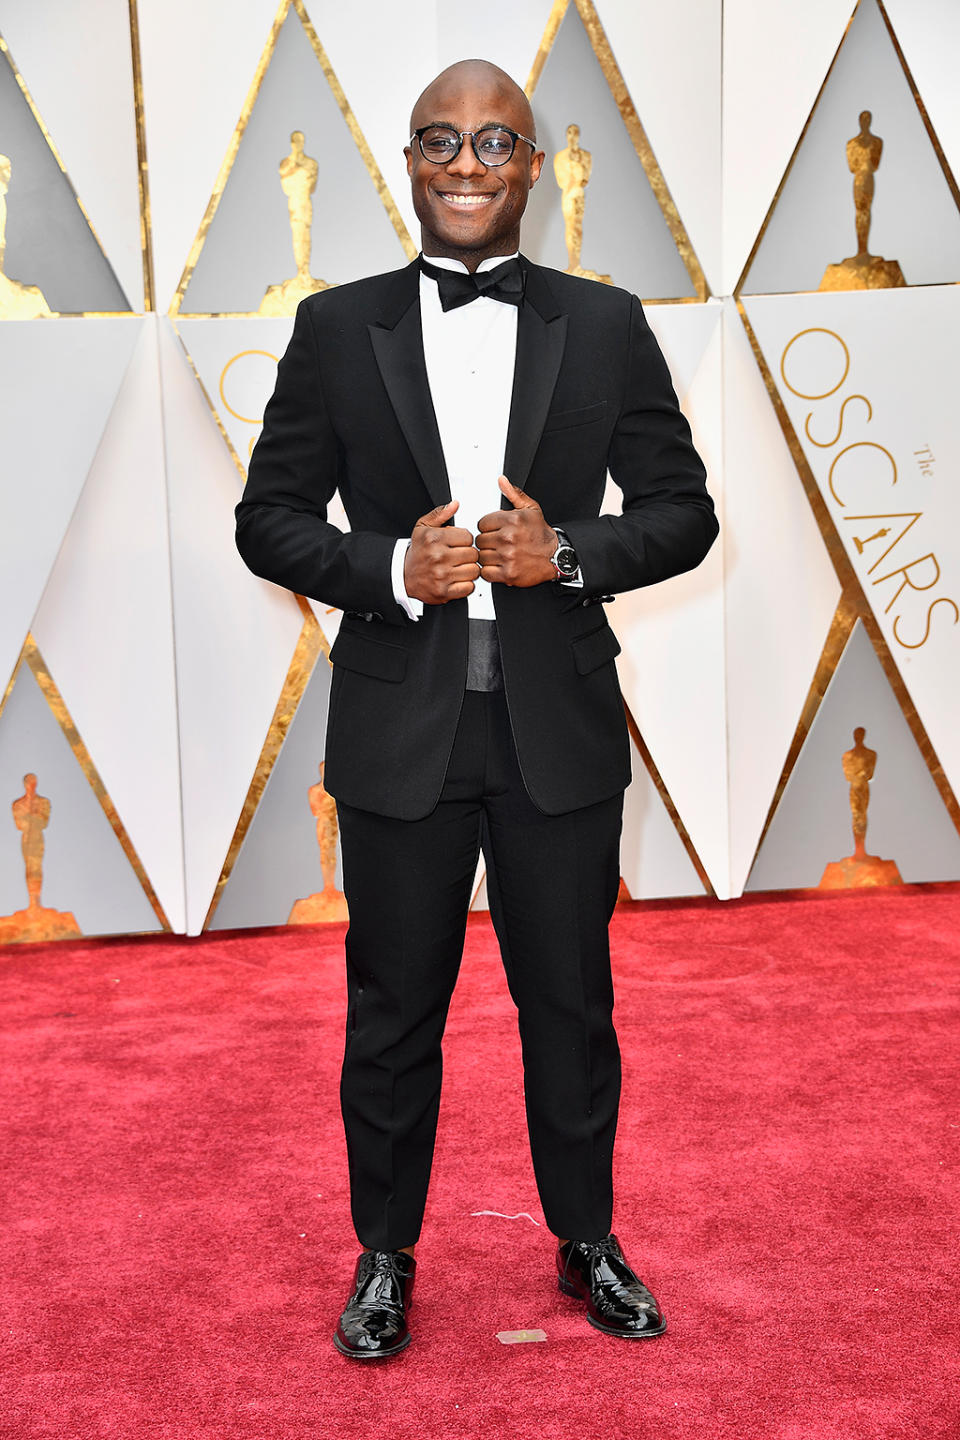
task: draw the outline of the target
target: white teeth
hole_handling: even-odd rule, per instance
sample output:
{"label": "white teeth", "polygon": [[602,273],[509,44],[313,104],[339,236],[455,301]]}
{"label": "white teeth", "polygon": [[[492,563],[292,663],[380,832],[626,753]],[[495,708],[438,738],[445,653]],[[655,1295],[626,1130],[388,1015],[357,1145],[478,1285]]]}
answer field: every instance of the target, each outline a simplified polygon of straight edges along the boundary
{"label": "white teeth", "polygon": [[466,194],[442,193],[442,198],[446,201],[461,206],[474,206],[483,205],[490,202],[494,196],[482,194]]}

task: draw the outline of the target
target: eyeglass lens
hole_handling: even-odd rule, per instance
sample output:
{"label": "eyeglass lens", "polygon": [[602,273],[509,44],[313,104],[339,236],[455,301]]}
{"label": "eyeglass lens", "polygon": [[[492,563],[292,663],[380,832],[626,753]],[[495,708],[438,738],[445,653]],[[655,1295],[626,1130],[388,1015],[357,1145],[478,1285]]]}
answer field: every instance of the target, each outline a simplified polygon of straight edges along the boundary
{"label": "eyeglass lens", "polygon": [[[512,156],[515,144],[513,134],[505,129],[491,127],[479,131],[472,138],[474,151],[480,161],[488,167],[495,167],[507,163]],[[450,163],[457,155],[462,147],[459,133],[451,127],[435,126],[425,130],[419,139],[422,153],[427,160],[437,164]]]}

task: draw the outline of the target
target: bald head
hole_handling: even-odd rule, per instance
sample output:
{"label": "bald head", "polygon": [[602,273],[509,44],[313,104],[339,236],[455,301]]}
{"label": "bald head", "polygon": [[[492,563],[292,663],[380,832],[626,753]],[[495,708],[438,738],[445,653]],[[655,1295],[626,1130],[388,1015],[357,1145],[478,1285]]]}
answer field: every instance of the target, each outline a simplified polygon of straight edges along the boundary
{"label": "bald head", "polygon": [[[442,107],[458,104],[466,92],[481,93],[493,103],[509,105],[511,114],[523,116],[523,125],[516,127],[532,139],[536,138],[532,109],[524,91],[508,73],[490,62],[480,59],[467,59],[455,63],[443,70],[424,90],[413,107],[409,127],[411,135],[419,126],[449,118]],[[504,118],[493,113],[475,118],[477,124]]]}
{"label": "bald head", "polygon": [[[459,143],[449,137],[449,153],[429,159],[416,139],[404,147],[414,207],[421,224],[422,247],[426,255],[459,259],[472,272],[486,258],[512,255],[519,247],[520,224],[530,191],[539,177],[545,155],[536,148],[531,106],[522,89],[506,72],[485,60],[468,59],[449,66],[428,85],[414,106],[410,124],[411,135],[434,126],[447,127],[461,137]],[[506,130],[514,139],[511,154],[503,136],[488,164],[477,149],[476,136],[482,130]]]}

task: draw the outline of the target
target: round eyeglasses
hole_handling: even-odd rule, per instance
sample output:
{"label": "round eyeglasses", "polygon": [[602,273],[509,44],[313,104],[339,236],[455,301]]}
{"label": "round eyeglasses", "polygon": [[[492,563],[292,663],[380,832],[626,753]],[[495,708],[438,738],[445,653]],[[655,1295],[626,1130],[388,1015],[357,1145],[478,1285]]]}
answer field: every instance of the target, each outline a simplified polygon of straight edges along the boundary
{"label": "round eyeglasses", "polygon": [[458,132],[453,126],[434,124],[418,128],[410,139],[411,146],[416,139],[423,158],[436,165],[446,165],[453,161],[460,153],[464,139],[469,135],[475,157],[486,167],[497,167],[508,163],[513,155],[517,140],[522,140],[536,150],[536,142],[505,126],[486,126],[475,132]]}

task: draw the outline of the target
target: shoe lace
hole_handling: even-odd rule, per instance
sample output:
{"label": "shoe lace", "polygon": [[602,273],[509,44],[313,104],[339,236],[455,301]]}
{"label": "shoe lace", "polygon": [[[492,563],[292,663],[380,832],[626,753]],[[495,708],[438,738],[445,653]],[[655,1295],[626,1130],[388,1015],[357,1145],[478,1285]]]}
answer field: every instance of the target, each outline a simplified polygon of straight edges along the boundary
{"label": "shoe lace", "polygon": [[593,1260],[605,1256],[618,1254],[616,1243],[610,1235],[602,1240],[593,1242],[575,1241],[576,1249]]}
{"label": "shoe lace", "polygon": [[365,1253],[363,1268],[366,1276],[390,1277],[400,1279],[404,1278],[406,1272],[401,1265],[400,1256],[402,1252],[390,1251],[376,1251]]}

